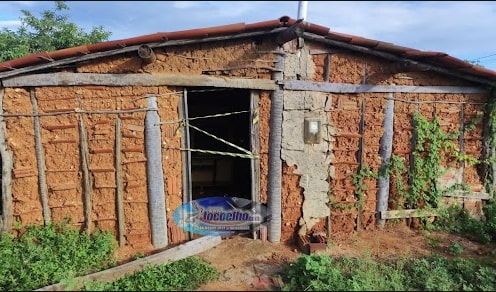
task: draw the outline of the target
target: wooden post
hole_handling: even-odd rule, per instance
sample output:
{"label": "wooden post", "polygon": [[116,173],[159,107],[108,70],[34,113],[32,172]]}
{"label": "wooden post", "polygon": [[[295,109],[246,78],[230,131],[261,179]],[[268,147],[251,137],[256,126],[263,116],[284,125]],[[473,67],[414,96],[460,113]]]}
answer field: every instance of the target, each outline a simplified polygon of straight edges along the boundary
{"label": "wooden post", "polygon": [[11,151],[7,149],[6,134],[6,128],[3,113],[3,105],[4,89],[0,87],[0,146],[1,168],[1,193],[0,197],[1,201],[0,228],[0,235],[9,232],[12,228],[13,219],[12,194],[11,186],[12,180],[12,176],[13,160]]}
{"label": "wooden post", "polygon": [[[413,127],[411,141],[411,150],[409,156],[409,172],[410,174],[413,170],[415,166],[415,160],[414,153],[417,147],[417,141],[416,143],[417,135],[417,125],[414,120],[413,115],[414,114],[418,112],[419,112],[419,103],[418,94],[415,99],[415,111],[412,115],[412,125]],[[412,186],[413,182],[411,176],[409,176],[408,180],[408,184]],[[412,206],[407,206],[405,207],[409,208]]]}
{"label": "wooden post", "polygon": [[[360,135],[358,155],[359,171],[363,168],[364,137],[365,125],[365,102],[366,100],[363,94],[361,96],[361,105],[360,122],[359,129]],[[357,231],[361,230],[361,225],[362,207],[360,203],[357,210],[358,213],[357,218]],[[364,69],[362,80],[362,85],[365,85],[367,83],[368,71],[368,67],[366,63]]]}
{"label": "wooden post", "polygon": [[37,163],[38,175],[38,187],[39,187],[43,216],[45,225],[51,223],[51,218],[50,209],[48,203],[48,193],[46,181],[45,167],[45,163],[42,144],[41,141],[41,136],[40,123],[38,113],[38,107],[34,88],[30,88],[30,94],[34,117],[34,126],[35,150]]}
{"label": "wooden post", "polygon": [[[459,140],[460,154],[464,155],[464,126],[465,128],[464,121],[465,116],[464,113],[464,105],[462,102],[461,106],[460,115],[459,113],[460,123],[460,133]],[[465,167],[465,163],[462,159],[459,163],[459,166],[462,170],[462,184],[464,181]]]}
{"label": "wooden post", "polygon": [[[188,123],[189,114],[188,111],[187,91],[185,88],[181,100],[180,113],[180,117],[183,122],[181,126],[182,133],[181,138],[182,147],[187,150],[181,152],[183,164],[182,165],[182,181],[183,199],[183,203],[189,202],[193,199],[192,196],[191,156],[190,145],[190,135]],[[193,235],[190,231],[185,231],[186,239],[191,240]],[[183,225],[178,227],[184,227]]]}
{"label": "wooden post", "polygon": [[[363,166],[364,138],[364,131],[365,109],[365,99],[363,93],[361,96],[361,115],[359,128],[360,136],[359,145],[358,156],[359,168],[358,172]],[[361,230],[361,224],[362,208],[361,204],[359,204],[357,212],[358,212],[357,219],[357,231]]]}
{"label": "wooden post", "polygon": [[[89,172],[89,156],[88,143],[87,136],[85,128],[84,121],[82,114],[79,114],[78,119],[78,124],[80,140],[80,149],[81,163],[81,167],[83,174],[83,183],[84,201],[84,205],[85,229],[88,234],[91,234],[92,230],[91,216],[92,212],[92,197],[91,180]],[[82,103],[79,97],[77,102],[80,104],[80,108],[82,108]]]}
{"label": "wooden post", "polygon": [[329,82],[330,74],[330,54],[326,54],[324,61],[324,82]]}
{"label": "wooden post", "polygon": [[[259,203],[260,201],[260,162],[259,157],[260,141],[259,132],[260,134],[259,113],[259,95],[254,92],[251,92],[250,105],[251,118],[250,121],[250,135],[251,139],[250,143],[251,151],[256,157],[250,158],[251,174],[251,201]],[[253,239],[257,239],[257,233],[255,230],[253,233]]]}
{"label": "wooden post", "polygon": [[118,117],[116,117],[115,132],[115,165],[116,187],[116,198],[117,212],[118,234],[118,240],[121,247],[125,245],[125,220],[124,216],[123,195],[123,181],[122,172],[121,149],[121,140],[122,136],[121,127],[121,119]]}
{"label": "wooden post", "polygon": [[[380,173],[384,173],[378,177],[378,192],[376,210],[378,215],[381,211],[386,211],[388,207],[390,176],[383,171],[389,166],[392,152],[394,125],[394,102],[393,95],[391,92],[388,96],[389,99],[385,109],[385,116],[383,125],[384,129],[384,133],[381,139],[380,146],[380,154],[381,160]],[[377,227],[383,228],[385,224],[385,220],[378,216],[376,223]]]}

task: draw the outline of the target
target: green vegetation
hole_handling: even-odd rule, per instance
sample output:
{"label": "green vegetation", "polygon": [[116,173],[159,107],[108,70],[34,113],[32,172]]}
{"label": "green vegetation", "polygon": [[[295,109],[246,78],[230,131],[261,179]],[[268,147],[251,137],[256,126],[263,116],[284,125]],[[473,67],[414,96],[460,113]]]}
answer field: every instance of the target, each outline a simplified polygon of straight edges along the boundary
{"label": "green vegetation", "polygon": [[365,192],[367,188],[364,184],[364,179],[369,178],[377,179],[377,173],[373,172],[368,165],[364,164],[362,164],[360,168],[358,173],[353,175],[353,182],[356,188],[354,192],[355,196],[357,200],[357,207],[362,207],[365,203]]}
{"label": "green vegetation", "polygon": [[[496,290],[496,273],[494,255],[489,255],[487,263],[461,258],[464,248],[461,242],[453,242],[445,250],[455,258],[449,259],[436,254],[429,257],[409,258],[405,257],[394,261],[378,262],[367,254],[359,258],[343,257],[332,257],[320,254],[302,255],[280,275],[285,285],[281,288],[286,291],[330,291],[334,290],[345,291],[416,291],[420,290],[437,291],[457,290],[462,291],[482,290],[487,291]],[[0,239],[0,262],[2,269],[0,276],[0,290],[11,291],[32,290],[56,283],[65,283],[68,289],[73,288],[74,278],[114,266],[116,262],[115,254],[116,242],[112,234],[96,230],[91,236],[63,222],[56,224],[50,224],[44,227],[33,225],[17,228],[19,235],[4,234]],[[112,282],[86,281],[82,289],[88,291],[189,291],[197,289],[200,285],[219,278],[219,272],[203,259],[195,257],[189,257],[162,265],[146,266],[143,270],[132,273]],[[445,218],[462,218],[474,221],[450,221],[451,231],[466,232],[474,235],[478,232],[493,235],[496,219],[496,206],[488,204],[485,210],[489,220],[481,221],[459,215]],[[427,238],[429,246],[435,249],[439,248],[439,240]]]}
{"label": "green vegetation", "polygon": [[[395,203],[397,209],[407,208],[412,209],[434,209],[438,210],[444,208],[439,204],[444,193],[456,190],[469,190],[467,183],[456,184],[447,189],[440,188],[438,181],[443,173],[442,162],[452,157],[455,163],[463,162],[471,165],[486,166],[490,164],[490,159],[484,159],[480,160],[475,157],[459,152],[456,142],[461,134],[460,130],[448,133],[441,128],[439,118],[435,117],[431,122],[415,111],[413,117],[415,148],[412,154],[412,164],[409,168],[401,157],[393,155],[387,165],[380,169],[378,173],[373,172],[368,165],[361,165],[358,173],[353,176],[356,196],[360,202],[363,198],[364,189],[363,182],[364,178],[376,178],[384,176],[391,176],[394,189],[396,194]],[[463,133],[472,131],[479,122],[483,119],[483,115],[476,115],[472,121],[464,126]],[[490,126],[490,133],[496,132],[493,128],[495,124],[491,119]],[[493,106],[485,110],[493,113],[495,107]],[[490,185],[486,180],[486,188]],[[491,114],[492,120],[496,115]],[[490,172],[486,171],[486,175],[490,175]],[[489,181],[493,178],[486,177]]]}
{"label": "green vegetation", "polygon": [[0,290],[7,291],[27,291],[64,281],[68,281],[72,278],[107,268],[115,264],[114,254],[117,246],[113,235],[108,232],[95,231],[92,235],[80,232],[76,229],[64,223],[51,224],[44,227],[32,225],[19,229],[20,235],[5,234],[0,237],[0,264],[2,271],[0,275]]}
{"label": "green vegetation", "polygon": [[484,217],[480,219],[473,218],[468,212],[468,211],[459,205],[455,205],[439,211],[441,211],[435,221],[430,225],[426,225],[427,229],[459,234],[471,240],[485,244],[496,240],[496,205],[495,200],[491,200],[483,206]]}
{"label": "green vegetation", "polygon": [[436,255],[429,257],[422,257],[409,260],[403,259],[390,263],[379,263],[369,257],[357,258],[346,257],[332,258],[326,255],[313,254],[300,256],[291,267],[290,266],[285,277],[286,284],[283,288],[284,291],[471,291],[475,290],[492,291],[496,290],[496,268],[484,265],[472,260],[457,258],[452,260]]}
{"label": "green vegetation", "polygon": [[90,291],[141,291],[145,290],[150,291],[190,291],[199,287],[199,285],[206,283],[219,277],[220,273],[203,260],[195,257],[190,257],[162,265],[152,266],[147,266],[144,270],[136,272],[109,283],[103,283],[96,281],[85,283],[85,290]]}
{"label": "green vegetation", "polygon": [[0,31],[0,62],[1,62],[40,52],[48,52],[81,45],[96,43],[108,40],[111,33],[105,30],[102,26],[94,27],[91,32],[87,33],[75,24],[68,21],[68,16],[58,13],[64,10],[69,10],[69,7],[64,3],[67,1],[55,1],[55,10],[48,10],[43,12],[41,18],[37,18],[30,12],[26,10],[22,10],[21,26],[15,31],[5,28]]}
{"label": "green vegetation", "polygon": [[[56,223],[52,223],[46,226],[29,225],[18,229],[20,233],[17,237],[8,233],[0,236],[0,264],[2,268],[0,275],[0,291],[25,291],[37,289],[51,284],[64,283],[71,290],[75,278],[106,269],[115,266],[116,262],[115,252],[118,244],[110,232],[97,230],[91,235],[80,231],[64,222]],[[166,290],[191,290],[197,288],[199,285],[218,278],[220,273],[202,259],[191,257],[157,266],[148,266],[142,270],[108,283],[93,281],[86,282],[84,289],[90,291],[135,291],[150,290],[155,291]]]}
{"label": "green vegetation", "polygon": [[412,208],[418,208],[422,204],[427,207],[436,208],[442,195],[442,191],[438,187],[437,180],[441,175],[441,162],[447,154],[456,151],[456,146],[452,141],[457,139],[459,135],[458,131],[454,133],[445,133],[441,127],[437,116],[431,123],[417,112],[415,112],[413,118],[414,118],[415,138],[416,138],[415,149],[413,153],[413,166],[409,174],[411,183],[408,195],[405,199]]}

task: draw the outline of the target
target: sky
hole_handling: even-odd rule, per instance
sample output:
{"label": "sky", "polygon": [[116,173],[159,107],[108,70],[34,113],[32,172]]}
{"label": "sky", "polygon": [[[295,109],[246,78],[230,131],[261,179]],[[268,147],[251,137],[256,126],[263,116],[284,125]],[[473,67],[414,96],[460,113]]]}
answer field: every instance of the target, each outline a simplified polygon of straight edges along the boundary
{"label": "sky", "polygon": [[[476,62],[487,69],[496,70],[496,1],[307,1],[307,7],[305,21],[327,27],[332,31],[373,39],[419,50],[443,52],[462,60]],[[117,40],[161,32],[168,32],[240,23],[252,23],[277,19],[284,15],[298,19],[299,1],[65,1],[70,8],[61,12],[68,16],[68,21],[74,23],[89,33],[93,27],[101,26],[112,34],[109,40]],[[15,31],[19,26],[22,15],[21,10],[26,10],[41,19],[41,12],[55,9],[54,1],[0,1],[0,28],[7,28]]]}

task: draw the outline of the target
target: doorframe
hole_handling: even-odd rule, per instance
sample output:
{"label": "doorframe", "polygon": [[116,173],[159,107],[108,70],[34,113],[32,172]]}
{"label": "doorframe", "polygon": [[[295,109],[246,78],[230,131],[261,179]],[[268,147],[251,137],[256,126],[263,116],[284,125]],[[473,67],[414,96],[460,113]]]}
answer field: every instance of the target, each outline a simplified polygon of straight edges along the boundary
{"label": "doorframe", "polygon": [[[260,202],[260,160],[259,156],[260,152],[260,135],[259,112],[259,92],[252,90],[249,91],[250,105],[250,123],[249,127],[250,147],[250,151],[254,154],[255,158],[251,159],[250,165],[251,181],[251,200],[258,203]],[[182,152],[182,166],[183,170],[182,175],[183,201],[184,203],[192,201],[192,185],[191,162],[191,152],[186,150]],[[187,121],[189,117],[188,106],[188,89],[184,88],[180,104],[179,114],[182,121],[182,130],[183,134],[181,139],[182,149],[190,149],[190,133]],[[235,88],[234,90],[246,91],[246,89]]]}
{"label": "doorframe", "polygon": [[260,130],[259,103],[259,93],[255,91],[251,90],[250,93],[250,144],[250,150],[254,155],[255,157],[251,159],[251,199],[253,202],[260,203]]}

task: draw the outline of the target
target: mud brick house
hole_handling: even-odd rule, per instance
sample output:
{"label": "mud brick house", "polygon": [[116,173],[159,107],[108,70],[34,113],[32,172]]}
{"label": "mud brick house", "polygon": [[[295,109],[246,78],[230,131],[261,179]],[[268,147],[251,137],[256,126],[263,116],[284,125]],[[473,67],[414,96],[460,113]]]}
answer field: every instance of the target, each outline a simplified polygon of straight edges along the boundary
{"label": "mud brick house", "polygon": [[396,186],[403,180],[407,189],[412,183],[404,172],[379,172],[394,161],[402,161],[406,169],[413,169],[418,129],[413,121],[416,112],[429,121],[436,119],[445,133],[471,128],[451,140],[457,159],[445,155],[438,160],[442,174],[434,185],[447,190],[461,184],[466,188],[444,194],[475,212],[491,197],[495,166],[468,162],[467,156],[481,161],[495,156],[492,117],[496,72],[473,65],[441,52],[422,51],[375,40],[334,32],[326,27],[285,17],[273,20],[250,24],[240,23],[224,26],[153,34],[35,54],[0,63],[0,85],[1,231],[12,231],[14,222],[43,224],[70,218],[71,223],[90,233],[97,228],[113,231],[121,246],[143,251],[189,240],[190,236],[171,221],[172,212],[183,203],[206,196],[223,195],[240,197],[266,204],[272,215],[268,228],[268,241],[284,243],[314,233],[330,234],[385,227],[391,218],[414,216],[423,205],[409,206]]}

